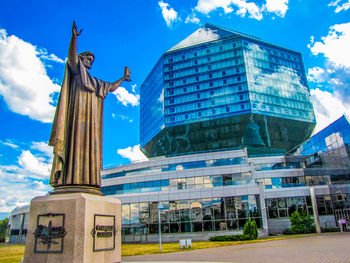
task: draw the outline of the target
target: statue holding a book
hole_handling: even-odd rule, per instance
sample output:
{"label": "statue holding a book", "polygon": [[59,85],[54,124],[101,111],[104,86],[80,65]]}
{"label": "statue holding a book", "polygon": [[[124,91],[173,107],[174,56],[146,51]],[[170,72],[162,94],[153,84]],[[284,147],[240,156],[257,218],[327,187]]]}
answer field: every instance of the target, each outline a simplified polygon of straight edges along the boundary
{"label": "statue holding a book", "polygon": [[112,83],[101,80],[91,76],[88,71],[91,67],[95,58],[93,53],[89,52],[77,53],[77,37],[81,34],[82,30],[78,31],[75,22],[73,22],[71,39],[68,54],[68,61],[66,67],[52,129],[49,144],[54,147],[54,156],[51,173],[50,184],[54,189],[53,194],[80,192],[100,194],[101,178],[100,174],[102,167],[102,149],[103,109],[104,100],[108,93],[114,91],[120,86],[123,81],[130,81],[130,71],[126,66],[124,69],[124,76],[116,81]]}

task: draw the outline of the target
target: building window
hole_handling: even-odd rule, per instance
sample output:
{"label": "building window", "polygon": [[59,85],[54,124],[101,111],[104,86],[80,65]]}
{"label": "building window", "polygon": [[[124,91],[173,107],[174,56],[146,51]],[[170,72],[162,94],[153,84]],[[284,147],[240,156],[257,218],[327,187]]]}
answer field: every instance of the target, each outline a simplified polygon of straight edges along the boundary
{"label": "building window", "polygon": [[170,117],[170,121],[172,122],[176,120],[175,119],[172,115],[172,117]]}
{"label": "building window", "polygon": [[197,107],[200,108],[201,108],[201,103],[197,103]]}
{"label": "building window", "polygon": [[169,95],[174,95],[174,89],[170,89],[169,91]]}
{"label": "building window", "polygon": [[169,86],[171,87],[174,86],[174,82],[169,82]]}
{"label": "building window", "polygon": [[227,84],[227,80],[225,78],[223,81],[223,84]]}
{"label": "building window", "polygon": [[241,91],[242,91],[242,87],[240,86],[238,86],[238,90]]}
{"label": "building window", "polygon": [[169,70],[173,70],[173,66],[171,64],[169,67]]}
{"label": "building window", "polygon": [[200,93],[198,93],[197,96],[197,98],[200,98]]}
{"label": "building window", "polygon": [[188,119],[188,114],[185,114],[185,119]]}
{"label": "building window", "polygon": [[241,110],[245,109],[244,108],[244,104],[241,105]]}
{"label": "building window", "polygon": [[241,81],[241,77],[237,77],[237,81]]}
{"label": "building window", "polygon": [[216,114],[216,110],[214,109],[212,109],[212,114],[215,115]]}
{"label": "building window", "polygon": [[221,46],[219,48],[221,52],[223,49],[223,47]]}
{"label": "building window", "polygon": [[236,73],[239,73],[240,71],[238,67],[236,69]]}
{"label": "building window", "polygon": [[210,78],[214,77],[213,76],[210,72],[209,77]]}
{"label": "building window", "polygon": [[215,101],[213,99],[211,102],[212,105],[215,105]]}
{"label": "building window", "polygon": [[198,73],[198,68],[195,68],[195,72]]}
{"label": "building window", "polygon": [[210,87],[213,87],[213,82],[210,82]]}
{"label": "building window", "polygon": [[170,98],[169,103],[172,104],[174,103],[174,98]]}
{"label": "building window", "polygon": [[198,117],[201,117],[202,115],[202,113],[200,112],[198,112]]}
{"label": "building window", "polygon": [[187,88],[186,87],[182,89],[184,90],[182,91],[187,92]]}
{"label": "building window", "polygon": [[173,78],[173,74],[169,74],[169,78]]}
{"label": "building window", "polygon": [[182,60],[186,59],[185,58],[185,55],[182,55]]}
{"label": "building window", "polygon": [[226,107],[226,112],[229,112],[230,110],[230,108],[228,107]]}
{"label": "building window", "polygon": [[174,108],[172,108],[174,107],[170,108],[170,113],[174,113]]}
{"label": "building window", "polygon": [[222,71],[222,76],[225,76],[226,74],[226,72],[224,71]]}
{"label": "building window", "polygon": [[183,84],[186,84],[186,79],[183,79]]}
{"label": "building window", "polygon": [[194,52],[194,56],[196,57],[197,56],[197,52]]}
{"label": "building window", "polygon": [[233,43],[233,48],[236,48],[236,43]]}
{"label": "building window", "polygon": [[211,70],[212,68],[210,64],[208,67],[208,70]]}
{"label": "building window", "polygon": [[199,81],[199,77],[197,75],[196,80],[197,81]]}
{"label": "building window", "polygon": [[234,51],[234,56],[237,56],[237,51]]}
{"label": "building window", "polygon": [[209,53],[210,53],[210,49],[207,49],[206,52]]}
{"label": "building window", "polygon": [[210,91],[210,95],[214,95],[214,91]]}
{"label": "building window", "polygon": [[211,61],[211,58],[209,57],[208,56],[207,61]]}
{"label": "building window", "polygon": [[200,88],[200,86],[198,85],[196,85],[196,89],[199,90]]}
{"label": "building window", "polygon": [[196,61],[195,59],[194,64],[196,64],[197,66],[198,62],[197,59]]}
{"label": "building window", "polygon": [[168,61],[170,63],[174,62],[173,61],[173,58],[169,58]]}
{"label": "building window", "polygon": [[240,95],[239,99],[240,97],[240,100],[243,100],[243,95]]}

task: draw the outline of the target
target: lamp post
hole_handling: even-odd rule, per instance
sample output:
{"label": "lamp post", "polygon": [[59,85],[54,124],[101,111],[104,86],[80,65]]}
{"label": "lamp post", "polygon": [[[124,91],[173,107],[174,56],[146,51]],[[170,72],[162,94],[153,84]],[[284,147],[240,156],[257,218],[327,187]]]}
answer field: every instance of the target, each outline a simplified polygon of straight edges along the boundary
{"label": "lamp post", "polygon": [[161,203],[160,201],[158,204],[158,217],[159,233],[159,251],[162,252],[161,237],[161,221],[160,210],[164,208],[162,204]]}

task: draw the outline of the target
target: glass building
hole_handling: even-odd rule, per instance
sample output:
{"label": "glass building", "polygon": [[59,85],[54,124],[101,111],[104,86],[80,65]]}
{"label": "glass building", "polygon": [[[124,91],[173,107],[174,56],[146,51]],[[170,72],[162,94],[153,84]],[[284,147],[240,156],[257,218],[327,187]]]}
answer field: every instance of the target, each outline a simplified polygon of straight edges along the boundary
{"label": "glass building", "polygon": [[307,139],[311,134],[315,124],[315,119],[301,54],[291,50],[267,43],[257,38],[213,25],[207,24],[163,54],[146,79],[141,87],[140,136],[141,148],[147,157],[151,157],[214,150],[247,147],[249,155],[276,154],[284,154]]}

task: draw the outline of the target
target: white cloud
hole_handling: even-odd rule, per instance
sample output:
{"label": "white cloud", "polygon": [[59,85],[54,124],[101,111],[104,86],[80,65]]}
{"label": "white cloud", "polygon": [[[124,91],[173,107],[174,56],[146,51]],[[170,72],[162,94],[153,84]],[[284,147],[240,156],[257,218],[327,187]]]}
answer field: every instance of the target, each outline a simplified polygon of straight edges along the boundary
{"label": "white cloud", "polygon": [[343,0],[345,1],[335,0],[337,1],[332,1],[328,6],[336,7],[335,12],[336,13],[338,13],[342,11],[348,11],[346,10],[350,9],[350,0]]}
{"label": "white cloud", "polygon": [[147,159],[144,154],[140,151],[140,145],[136,145],[132,147],[128,147],[124,149],[119,149],[118,148],[117,153],[123,157],[128,159],[131,161],[143,161],[147,160]]}
{"label": "white cloud", "polygon": [[133,121],[133,119],[127,116],[120,114],[118,114],[112,113],[112,117],[115,119],[119,119],[127,121],[130,123],[134,122]]}
{"label": "white cloud", "polygon": [[168,27],[170,27],[172,23],[176,21],[178,19],[178,15],[176,11],[171,7],[170,6],[169,4],[162,1],[159,1],[158,4],[162,11],[162,15],[164,19],[165,20]]}
{"label": "white cloud", "polygon": [[206,14],[210,13],[210,12],[219,8],[221,8],[223,9],[225,13],[229,13],[233,12],[233,8],[231,7],[232,3],[232,1],[230,0],[198,0],[197,6],[194,8],[201,13]]}
{"label": "white cloud", "polygon": [[37,196],[44,196],[47,192],[51,190],[51,187],[43,182],[38,180],[31,181],[27,179],[20,179],[15,181],[10,177],[15,177],[11,174],[3,173],[3,172],[0,166],[0,191],[1,197],[0,208],[0,212],[11,212],[15,208],[19,206],[27,205],[30,203],[31,199]]}
{"label": "white cloud", "polygon": [[339,24],[330,27],[329,33],[326,37],[322,37],[320,42],[315,42],[311,41],[309,47],[314,55],[323,54],[325,58],[326,58],[337,66],[342,67],[350,67],[350,52],[348,51],[350,46],[350,21],[349,23]]}
{"label": "white cloud", "polygon": [[[52,122],[55,108],[51,103],[53,103],[51,96],[54,92],[59,92],[60,86],[54,83],[47,75],[44,63],[39,59],[43,54],[43,49],[39,50],[36,46],[24,41],[13,35],[8,37],[5,29],[0,29],[0,94],[4,99],[10,109],[14,112],[28,116],[32,119],[47,123]],[[52,54],[47,57],[56,57]]]}
{"label": "white cloud", "polygon": [[45,49],[37,49],[38,55],[40,58],[46,60],[55,62],[60,63],[64,63],[67,61],[57,57],[56,55],[52,54],[48,54],[48,51]]}
{"label": "white cloud", "polygon": [[284,17],[288,9],[288,1],[290,0],[266,0],[266,3],[264,7],[267,12],[275,13],[281,17]]}
{"label": "white cloud", "polygon": [[136,93],[136,90],[137,84],[133,84],[132,87],[132,92],[135,93]]}
{"label": "white cloud", "polygon": [[273,13],[279,16],[284,17],[288,9],[288,0],[266,0],[266,4],[259,6],[253,2],[248,2],[245,0],[198,0],[197,5],[195,8],[199,13],[208,14],[213,11],[219,9],[223,9],[225,14],[234,12],[241,17],[245,17],[246,15],[251,18],[259,20],[263,19],[263,12],[268,13]]}
{"label": "white cloud", "polygon": [[[14,165],[4,165],[0,163],[0,193],[1,199],[0,208],[0,212],[11,212],[15,207],[29,204],[31,199],[36,196],[41,196],[46,194],[51,188],[48,184],[49,174],[50,176],[51,160],[34,154],[29,150],[22,150],[18,157],[18,164]],[[31,146],[40,151],[44,150],[42,143],[32,143]]]}
{"label": "white cloud", "polygon": [[115,91],[113,93],[117,98],[124,106],[128,106],[129,104],[132,106],[138,106],[140,97],[139,95],[135,95],[131,93],[129,93],[124,87],[120,87]]}
{"label": "white cloud", "polygon": [[195,12],[192,10],[192,13],[189,15],[188,16],[185,21],[185,23],[190,23],[199,24],[200,22],[200,21],[196,16]]}
{"label": "white cloud", "polygon": [[34,178],[38,178],[41,179],[49,177],[50,173],[51,166],[50,164],[45,162],[45,159],[38,157],[34,156],[29,150],[25,150],[24,152],[23,150],[18,160],[19,165],[23,168],[22,169]]}
{"label": "white cloud", "polygon": [[313,67],[315,68],[308,69],[308,76],[307,74],[308,81],[315,82],[320,81],[324,81],[323,76],[325,72],[325,70],[319,67]]}
{"label": "white cloud", "polygon": [[32,142],[31,149],[34,149],[40,151],[40,152],[46,154],[44,155],[48,157],[51,158],[53,157],[53,147],[48,145],[48,143],[46,142]]}
{"label": "white cloud", "polygon": [[254,18],[255,19],[260,20],[264,17],[263,16],[261,12],[262,11],[255,3],[251,2],[247,2],[244,0],[231,0],[233,4],[237,6],[238,7],[238,11],[237,9],[236,14],[240,15],[241,17],[245,17],[248,12],[250,18]]}
{"label": "white cloud", "polygon": [[20,147],[9,140],[3,141],[0,140],[0,144],[5,145],[14,149],[18,149]]}
{"label": "white cloud", "polygon": [[318,88],[310,91],[312,98],[316,116],[317,124],[315,129],[314,134],[326,127],[344,114],[350,114],[350,103],[344,103],[337,95],[327,91],[323,91]]}

